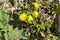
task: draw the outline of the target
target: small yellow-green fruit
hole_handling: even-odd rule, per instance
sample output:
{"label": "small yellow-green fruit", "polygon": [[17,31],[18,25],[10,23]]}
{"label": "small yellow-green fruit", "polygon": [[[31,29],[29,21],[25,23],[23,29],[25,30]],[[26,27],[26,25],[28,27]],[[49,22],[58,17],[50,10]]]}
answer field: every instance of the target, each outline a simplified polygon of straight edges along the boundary
{"label": "small yellow-green fruit", "polygon": [[27,20],[27,21],[29,24],[33,24],[34,20],[32,16],[30,15],[28,15]]}
{"label": "small yellow-green fruit", "polygon": [[33,18],[35,19],[39,18],[39,14],[40,15],[37,11],[34,11],[32,14]]}
{"label": "small yellow-green fruit", "polygon": [[36,2],[31,3],[33,4],[34,8],[34,10],[38,10],[40,7],[40,3]]}
{"label": "small yellow-green fruit", "polygon": [[21,13],[19,16],[19,20],[22,21],[26,21],[27,17],[26,13]]}

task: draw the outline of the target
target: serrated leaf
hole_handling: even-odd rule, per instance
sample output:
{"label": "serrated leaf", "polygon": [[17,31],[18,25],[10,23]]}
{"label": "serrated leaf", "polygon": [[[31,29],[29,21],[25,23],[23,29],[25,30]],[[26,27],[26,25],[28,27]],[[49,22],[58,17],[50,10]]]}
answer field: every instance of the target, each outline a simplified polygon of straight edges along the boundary
{"label": "serrated leaf", "polygon": [[1,21],[5,21],[8,22],[9,20],[9,14],[4,11],[6,9],[2,6],[0,6],[0,19]]}

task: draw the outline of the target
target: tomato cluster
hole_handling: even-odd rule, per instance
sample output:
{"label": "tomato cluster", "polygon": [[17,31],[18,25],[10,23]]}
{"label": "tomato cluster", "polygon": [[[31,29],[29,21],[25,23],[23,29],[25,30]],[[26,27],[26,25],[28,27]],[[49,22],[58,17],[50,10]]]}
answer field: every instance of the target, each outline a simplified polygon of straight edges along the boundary
{"label": "tomato cluster", "polygon": [[29,14],[25,12],[20,13],[19,18],[19,20],[23,22],[27,22],[29,24],[34,24],[32,23],[36,20],[34,19],[38,19],[40,15],[38,11],[37,12],[38,8],[39,10],[40,4],[36,2],[33,2],[32,4],[34,7],[34,12],[33,10],[31,14]]}

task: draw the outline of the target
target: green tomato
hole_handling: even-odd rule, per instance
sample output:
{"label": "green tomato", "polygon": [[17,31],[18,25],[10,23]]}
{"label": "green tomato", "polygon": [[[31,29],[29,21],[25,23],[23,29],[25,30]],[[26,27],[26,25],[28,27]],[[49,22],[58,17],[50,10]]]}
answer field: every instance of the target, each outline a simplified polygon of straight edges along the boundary
{"label": "green tomato", "polygon": [[31,24],[35,21],[34,20],[32,16],[30,15],[28,15],[27,20],[28,23]]}
{"label": "green tomato", "polygon": [[26,21],[27,17],[28,16],[24,13],[21,13],[19,16],[19,20],[22,21]]}
{"label": "green tomato", "polygon": [[34,18],[35,19],[39,18],[39,14],[40,15],[37,11],[34,11],[32,14],[32,15]]}
{"label": "green tomato", "polygon": [[38,10],[40,6],[40,3],[36,2],[31,3],[33,4],[34,8],[34,10]]}

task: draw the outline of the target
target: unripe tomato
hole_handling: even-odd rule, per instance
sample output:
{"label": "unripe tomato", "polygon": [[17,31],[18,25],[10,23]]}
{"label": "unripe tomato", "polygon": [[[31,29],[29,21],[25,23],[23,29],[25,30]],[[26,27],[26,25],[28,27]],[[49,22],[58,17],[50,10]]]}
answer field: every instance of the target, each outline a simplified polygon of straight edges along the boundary
{"label": "unripe tomato", "polygon": [[25,13],[21,13],[19,16],[19,20],[22,21],[26,21],[27,15]]}
{"label": "unripe tomato", "polygon": [[32,14],[32,16],[35,18],[33,19],[37,19],[38,18],[40,14],[36,11],[35,10]]}
{"label": "unripe tomato", "polygon": [[34,20],[32,16],[30,15],[28,15],[27,20],[28,23],[31,24],[35,21]]}
{"label": "unripe tomato", "polygon": [[31,3],[33,4],[34,8],[34,10],[38,10],[40,6],[40,3],[36,2]]}

